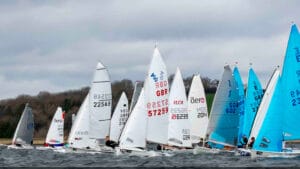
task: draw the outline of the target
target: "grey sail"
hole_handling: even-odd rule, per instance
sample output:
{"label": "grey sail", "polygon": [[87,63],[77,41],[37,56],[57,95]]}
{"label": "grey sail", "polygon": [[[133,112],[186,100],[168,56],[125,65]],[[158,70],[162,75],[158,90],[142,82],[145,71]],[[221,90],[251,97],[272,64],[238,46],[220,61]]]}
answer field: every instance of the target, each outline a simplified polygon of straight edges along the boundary
{"label": "grey sail", "polygon": [[129,112],[130,113],[131,113],[133,109],[137,102],[139,96],[143,87],[143,82],[139,81],[136,81],[134,90],[132,98],[130,107]]}
{"label": "grey sail", "polygon": [[34,122],[33,115],[31,107],[29,107],[28,102],[25,107],[23,112],[16,129],[14,135],[12,142],[13,145],[18,144],[22,145],[27,144],[32,144],[33,140],[34,126]]}

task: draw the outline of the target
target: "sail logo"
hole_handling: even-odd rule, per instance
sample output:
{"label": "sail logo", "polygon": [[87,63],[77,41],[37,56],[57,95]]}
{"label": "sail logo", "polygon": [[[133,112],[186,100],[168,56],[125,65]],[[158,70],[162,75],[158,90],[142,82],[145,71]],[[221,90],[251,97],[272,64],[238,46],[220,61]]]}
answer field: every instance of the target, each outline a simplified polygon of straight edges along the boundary
{"label": "sail logo", "polygon": [[202,118],[207,116],[207,113],[198,113],[197,116],[197,118]]}
{"label": "sail logo", "polygon": [[202,97],[200,98],[190,97],[190,103],[205,103],[205,99]]}
{"label": "sail logo", "polygon": [[28,123],[27,125],[27,129],[29,129],[29,130],[33,128],[34,128],[34,124],[32,123]]}
{"label": "sail logo", "polygon": [[158,81],[158,77],[153,73],[149,76],[155,81],[153,82],[157,82]]}
{"label": "sail logo", "polygon": [[88,135],[88,131],[78,131],[77,130],[76,135]]}
{"label": "sail logo", "polygon": [[174,99],[173,104],[178,105],[180,105],[184,103],[183,100],[175,100]]}
{"label": "sail logo", "polygon": [[295,49],[295,53],[296,61],[299,62],[300,62],[300,55],[299,48],[297,47],[293,48]]}
{"label": "sail logo", "polygon": [[63,120],[59,119],[54,119],[54,122],[57,123],[63,123]]}

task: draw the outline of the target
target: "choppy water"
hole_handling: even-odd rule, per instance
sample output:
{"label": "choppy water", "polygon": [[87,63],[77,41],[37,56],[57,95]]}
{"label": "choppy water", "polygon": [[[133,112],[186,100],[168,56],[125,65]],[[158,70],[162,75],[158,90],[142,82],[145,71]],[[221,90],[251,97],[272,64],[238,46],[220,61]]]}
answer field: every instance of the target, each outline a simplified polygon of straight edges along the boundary
{"label": "choppy water", "polygon": [[25,149],[7,149],[7,147],[1,146],[0,149],[0,166],[4,167],[5,166],[14,167],[31,166],[41,167],[45,166],[58,167],[126,167],[250,167],[270,167],[274,166],[287,167],[291,167],[300,166],[300,158],[267,158],[251,159],[251,157],[239,157],[229,153],[215,154],[202,154],[194,155],[190,152],[178,153],[168,157],[168,156],[145,157],[124,155],[118,156],[112,153],[99,153],[95,154],[87,153],[65,153],[55,152],[51,150]]}

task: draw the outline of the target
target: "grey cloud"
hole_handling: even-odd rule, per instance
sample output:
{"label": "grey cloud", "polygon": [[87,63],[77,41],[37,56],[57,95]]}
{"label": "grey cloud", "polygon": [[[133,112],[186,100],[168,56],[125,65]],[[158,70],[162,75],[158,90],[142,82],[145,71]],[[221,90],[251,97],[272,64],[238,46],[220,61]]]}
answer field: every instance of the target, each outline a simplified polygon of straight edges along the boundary
{"label": "grey cloud", "polygon": [[233,65],[237,61],[244,81],[246,82],[249,62],[253,62],[253,67],[265,85],[276,65],[281,65],[284,54],[291,20],[300,24],[298,7],[300,2],[296,1],[246,0],[214,1],[206,0],[198,1],[194,0],[178,1],[139,0],[123,1],[118,0],[114,1],[0,1],[0,78],[2,86],[0,90],[0,98],[12,97],[23,93],[30,94],[37,93],[41,90],[59,91],[82,87],[90,84],[94,69],[98,60],[108,67],[112,80],[120,80],[124,78],[135,80],[143,80],[150,62],[155,41],[158,41],[159,48],[167,65],[169,74],[175,73],[176,66],[180,67],[184,76],[189,76],[196,73],[213,78],[220,78],[225,63]]}

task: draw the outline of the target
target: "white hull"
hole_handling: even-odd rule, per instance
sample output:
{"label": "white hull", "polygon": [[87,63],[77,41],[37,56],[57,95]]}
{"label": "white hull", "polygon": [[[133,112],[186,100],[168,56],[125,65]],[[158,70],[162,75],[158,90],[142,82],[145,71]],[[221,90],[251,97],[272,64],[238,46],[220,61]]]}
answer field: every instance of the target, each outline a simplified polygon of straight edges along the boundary
{"label": "white hull", "polygon": [[263,151],[265,152],[259,151],[251,150],[251,158],[256,158],[261,157],[272,158],[276,157],[283,158],[289,158],[300,157],[300,150],[293,150],[289,152],[273,152]]}
{"label": "white hull", "polygon": [[249,149],[242,148],[238,148],[235,152],[235,156],[251,156],[251,150]]}
{"label": "white hull", "polygon": [[52,147],[46,146],[48,147],[42,146],[37,146],[36,149],[39,150],[54,150],[52,151],[59,150],[63,150],[66,149],[62,146],[58,147]]}
{"label": "white hull", "polygon": [[19,146],[13,145],[9,145],[8,144],[7,149],[35,149],[35,147],[31,145],[23,145]]}
{"label": "white hull", "polygon": [[163,152],[153,151],[154,150],[149,151],[136,148],[121,149],[118,147],[114,148],[116,149],[116,154],[117,156],[122,155],[137,156],[146,157],[150,157],[163,156],[164,153]]}
{"label": "white hull", "polygon": [[213,149],[205,147],[196,146],[193,150],[193,153],[194,155],[199,154],[207,153],[212,154],[216,154],[221,152],[222,151],[218,149],[214,149],[213,147]]}
{"label": "white hull", "polygon": [[67,147],[69,148],[64,148],[65,150],[65,152],[72,153],[72,152],[81,153],[113,153],[117,150],[115,150],[110,147],[104,146],[100,146],[92,149],[88,149],[84,148],[84,149],[77,148]]}

